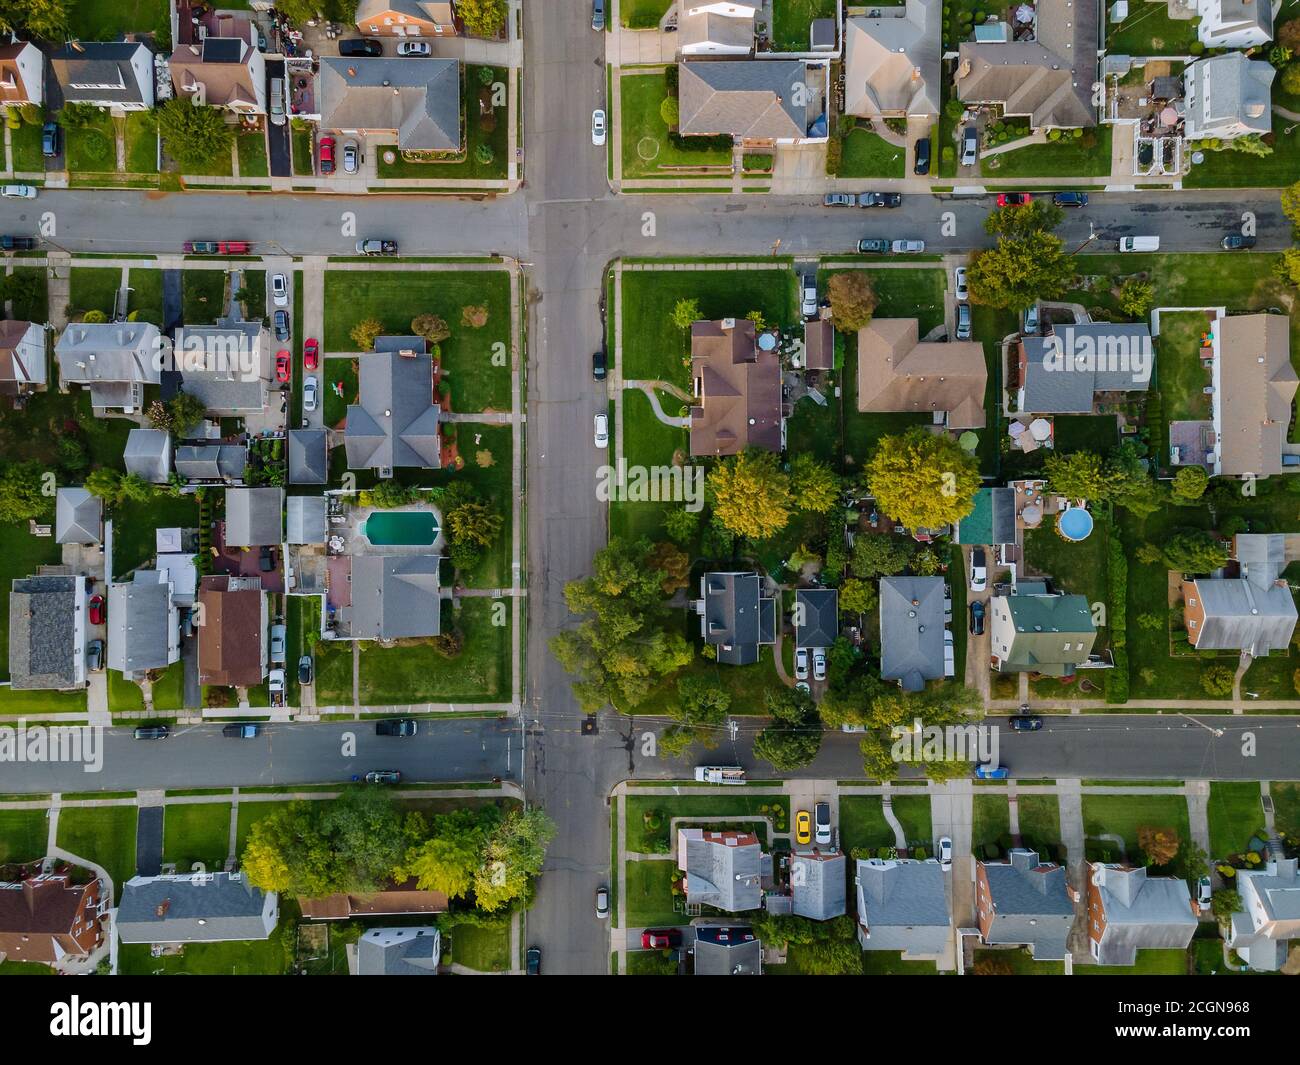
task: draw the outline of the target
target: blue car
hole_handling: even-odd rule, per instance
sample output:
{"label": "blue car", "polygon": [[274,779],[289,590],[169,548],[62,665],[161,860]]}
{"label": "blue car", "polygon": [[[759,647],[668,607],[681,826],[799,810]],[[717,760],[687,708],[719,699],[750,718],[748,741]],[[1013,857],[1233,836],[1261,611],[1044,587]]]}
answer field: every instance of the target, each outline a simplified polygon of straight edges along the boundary
{"label": "blue car", "polygon": [[54,157],[59,154],[60,128],[56,123],[51,121],[44,124],[42,132],[42,149],[44,157]]}
{"label": "blue car", "polygon": [[1009,778],[1009,772],[1005,767],[998,765],[981,764],[976,767],[975,775],[977,779],[996,780],[1004,780]]}

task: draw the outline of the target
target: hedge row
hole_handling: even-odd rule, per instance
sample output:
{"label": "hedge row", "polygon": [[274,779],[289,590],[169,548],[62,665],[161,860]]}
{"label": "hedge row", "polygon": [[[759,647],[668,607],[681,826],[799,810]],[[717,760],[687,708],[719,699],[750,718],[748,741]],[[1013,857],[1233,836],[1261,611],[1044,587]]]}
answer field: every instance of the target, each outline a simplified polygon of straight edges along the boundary
{"label": "hedge row", "polygon": [[1126,703],[1129,696],[1129,674],[1127,652],[1127,562],[1122,543],[1113,528],[1108,543],[1108,596],[1109,600],[1107,621],[1110,632],[1114,668],[1108,672],[1106,688],[1106,702],[1116,704]]}

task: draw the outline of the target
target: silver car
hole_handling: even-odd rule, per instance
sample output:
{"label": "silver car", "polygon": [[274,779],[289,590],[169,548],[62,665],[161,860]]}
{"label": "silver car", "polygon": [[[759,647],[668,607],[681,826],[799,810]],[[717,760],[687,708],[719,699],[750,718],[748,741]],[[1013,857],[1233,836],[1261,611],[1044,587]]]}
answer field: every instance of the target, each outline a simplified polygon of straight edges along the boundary
{"label": "silver car", "polygon": [[891,251],[894,253],[922,253],[925,249],[925,241],[917,239],[909,239],[907,240],[894,240],[891,244]]}
{"label": "silver car", "polygon": [[319,392],[318,379],[314,376],[305,378],[303,386],[302,406],[303,412],[313,412],[317,409]]}
{"label": "silver car", "polygon": [[348,141],[344,143],[342,154],[342,168],[345,173],[354,174],[358,172],[359,164],[359,158],[358,147],[356,143],[352,141]]}

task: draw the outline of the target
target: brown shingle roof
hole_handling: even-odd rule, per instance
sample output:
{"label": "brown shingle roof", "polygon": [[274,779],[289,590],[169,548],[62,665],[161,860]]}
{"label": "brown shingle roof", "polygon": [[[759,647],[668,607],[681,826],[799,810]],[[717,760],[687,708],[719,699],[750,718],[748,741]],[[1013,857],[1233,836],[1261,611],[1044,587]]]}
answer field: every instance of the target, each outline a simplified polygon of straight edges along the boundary
{"label": "brown shingle roof", "polygon": [[209,37],[202,45],[182,45],[175,50],[169,62],[172,79],[179,93],[192,95],[200,83],[204,86],[205,101],[211,106],[232,106],[257,107],[258,97],[249,63],[255,50],[245,41],[237,38],[230,39],[232,49],[238,49],[238,58],[232,61],[211,59],[217,52],[208,46],[218,39]]}
{"label": "brown shingle roof", "polygon": [[1289,357],[1289,319],[1284,315],[1256,314],[1227,317],[1219,320],[1220,365],[1218,375],[1218,407],[1216,422],[1220,444],[1220,472],[1231,475],[1250,473],[1262,476],[1281,473],[1281,446],[1285,441],[1298,379]]}
{"label": "brown shingle roof", "polygon": [[304,918],[314,920],[344,919],[356,916],[439,913],[448,910],[448,898],[443,892],[418,890],[415,879],[411,878],[401,884],[395,884],[383,890],[369,893],[337,893],[319,898],[299,900]]}
{"label": "brown shingle roof", "polygon": [[782,447],[782,397],[780,360],[775,351],[762,351],[757,346],[755,324],[747,319],[694,322],[691,328],[692,371],[697,404],[691,408],[691,455],[734,455],[752,446],[779,452]]}
{"label": "brown shingle roof", "polygon": [[834,355],[835,333],[831,319],[819,319],[805,324],[805,365],[808,370],[829,370],[834,368]]}
{"label": "brown shingle roof", "polygon": [[205,685],[246,687],[259,685],[263,679],[262,646],[262,591],[253,589],[228,590],[230,578],[217,575],[202,578],[199,597],[202,608],[202,624],[199,635],[199,681]]}
{"label": "brown shingle roof", "polygon": [[980,342],[919,342],[918,319],[876,319],[858,332],[858,409],[864,412],[919,412],[947,411],[949,428],[981,428],[986,424],[984,401],[988,372]]}
{"label": "brown shingle roof", "polygon": [[[99,937],[98,925],[93,913],[87,915],[89,920],[79,922],[83,901],[90,892],[89,907],[99,898],[98,879],[87,885],[72,885],[63,876],[37,881],[33,879],[22,880],[21,887],[0,887],[0,955],[6,955],[12,961],[51,963],[66,955],[84,955],[94,948]],[[72,929],[79,924],[84,925],[75,936]]]}

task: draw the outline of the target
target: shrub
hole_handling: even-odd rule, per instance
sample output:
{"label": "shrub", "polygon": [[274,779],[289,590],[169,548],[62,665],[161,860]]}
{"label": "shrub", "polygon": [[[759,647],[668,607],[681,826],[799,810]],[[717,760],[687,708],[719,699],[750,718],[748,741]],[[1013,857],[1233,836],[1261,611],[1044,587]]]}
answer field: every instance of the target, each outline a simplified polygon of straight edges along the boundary
{"label": "shrub", "polygon": [[477,145],[475,149],[475,159],[480,165],[487,166],[492,164],[495,158],[495,154],[494,150],[490,144],[484,142]]}
{"label": "shrub", "polygon": [[672,96],[667,96],[661,102],[659,108],[659,115],[665,126],[671,129],[678,126],[680,119],[680,111],[678,99]]}

